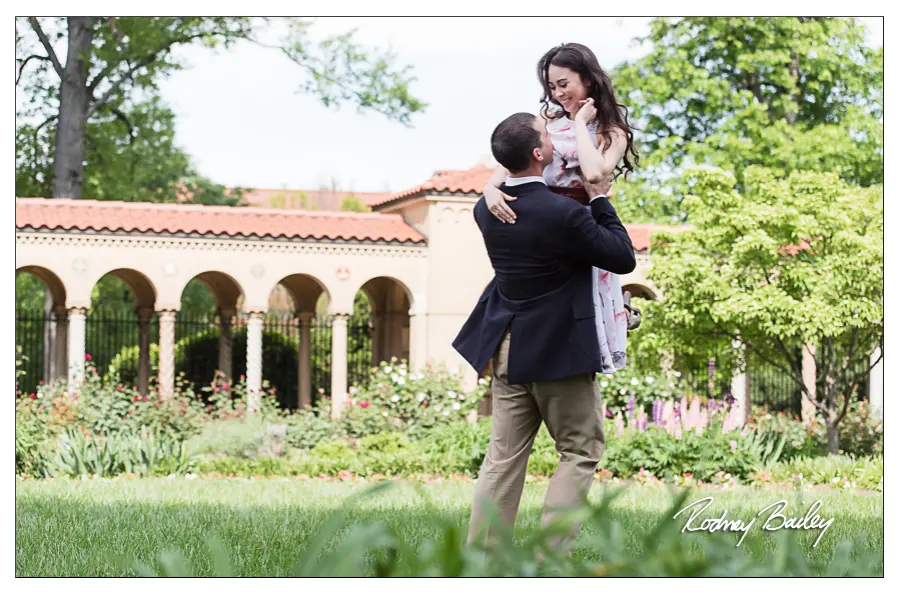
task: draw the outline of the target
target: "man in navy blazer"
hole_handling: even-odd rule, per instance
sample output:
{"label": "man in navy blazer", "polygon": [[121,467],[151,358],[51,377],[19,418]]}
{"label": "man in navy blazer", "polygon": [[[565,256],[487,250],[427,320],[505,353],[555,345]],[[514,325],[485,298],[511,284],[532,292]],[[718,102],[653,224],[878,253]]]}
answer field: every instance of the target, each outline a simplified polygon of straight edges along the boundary
{"label": "man in navy blazer", "polygon": [[[515,224],[504,223],[489,212],[483,196],[476,204],[474,211],[495,275],[452,345],[480,373],[493,357],[491,440],[476,485],[469,535],[470,543],[494,532],[484,526],[488,502],[495,504],[507,525],[514,525],[532,442],[544,421],[562,458],[546,495],[543,520],[547,524],[560,508],[577,505],[588,492],[604,447],[602,406],[595,374],[602,371],[592,292],[592,265],[620,275],[632,272],[636,265],[632,242],[606,195],[596,195],[587,207],[570,198],[552,193],[542,179],[543,168],[552,160],[552,144],[543,122],[530,113],[516,113],[499,124],[491,136],[492,155],[511,173],[501,190],[515,197]],[[552,540],[557,546],[569,543],[577,533],[577,524],[570,534]]]}

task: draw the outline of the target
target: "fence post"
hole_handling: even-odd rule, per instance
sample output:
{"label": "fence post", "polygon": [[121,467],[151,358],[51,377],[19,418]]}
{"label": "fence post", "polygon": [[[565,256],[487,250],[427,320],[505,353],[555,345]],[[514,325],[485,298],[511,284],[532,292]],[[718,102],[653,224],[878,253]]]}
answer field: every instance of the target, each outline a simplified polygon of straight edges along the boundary
{"label": "fence post", "polygon": [[63,306],[59,306],[54,308],[54,315],[56,322],[56,328],[54,344],[54,353],[53,360],[54,364],[53,375],[53,380],[67,379],[68,355],[68,310]]}
{"label": "fence post", "polygon": [[298,313],[299,334],[298,369],[298,408],[302,410],[312,407],[311,396],[312,385],[311,378],[311,354],[310,331],[312,320],[315,315],[309,312]]}
{"label": "fence post", "polygon": [[218,365],[218,370],[222,372],[227,381],[233,380],[233,367],[232,362],[233,346],[232,321],[236,311],[232,308],[224,308],[219,309],[220,331]]}
{"label": "fence post", "polygon": [[76,392],[84,380],[85,358],[85,330],[87,309],[83,307],[73,307],[68,309],[68,388],[70,393]]}
{"label": "fence post", "polygon": [[139,328],[138,335],[138,342],[139,352],[138,363],[137,384],[138,390],[141,396],[147,396],[149,392],[150,364],[150,330],[154,312],[153,307],[142,307],[137,309],[138,323]]}
{"label": "fence post", "polygon": [[331,360],[332,364],[331,377],[332,409],[332,418],[339,418],[347,395],[347,331],[349,314],[334,314],[332,320],[332,355]]}

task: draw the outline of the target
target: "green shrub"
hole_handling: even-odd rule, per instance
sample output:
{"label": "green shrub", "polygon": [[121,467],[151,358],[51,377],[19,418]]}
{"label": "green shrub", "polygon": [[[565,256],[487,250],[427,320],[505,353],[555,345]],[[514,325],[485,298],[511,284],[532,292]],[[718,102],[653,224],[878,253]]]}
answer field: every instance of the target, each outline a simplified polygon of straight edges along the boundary
{"label": "green shrub", "polygon": [[719,471],[730,473],[736,478],[745,480],[761,466],[761,460],[753,445],[737,432],[722,435],[713,429],[703,431],[699,436],[692,432],[686,433],[679,439],[656,427],[650,427],[642,433],[631,429],[621,436],[607,436],[606,449],[598,467],[606,468],[619,477],[628,477],[644,469],[659,478],[670,479],[690,472],[695,479],[708,481]]}
{"label": "green shrub", "polygon": [[265,425],[261,418],[254,418],[248,417],[243,419],[218,420],[207,423],[198,435],[188,440],[187,444],[190,451],[196,454],[221,454],[238,457],[254,457],[265,441],[264,429]]}
{"label": "green shrub", "polygon": [[359,440],[358,452],[363,453],[394,453],[408,451],[412,446],[411,442],[402,433],[392,432],[387,433],[382,433],[364,437]]}
{"label": "green shrub", "polygon": [[287,425],[287,443],[289,447],[304,450],[312,449],[317,444],[325,440],[333,438],[339,432],[339,425],[325,416],[322,416],[311,410],[304,410],[284,416],[281,421]]}
{"label": "green shrub", "polygon": [[345,470],[349,469],[354,458],[354,453],[351,449],[347,441],[342,439],[336,439],[323,441],[316,445],[309,453],[309,457],[313,459],[318,459],[326,461],[334,468],[338,470]]}
{"label": "green shrub", "polygon": [[815,485],[822,484],[840,488],[855,487],[871,490],[883,491],[884,461],[883,456],[855,458],[831,455],[819,457],[796,457],[788,461],[773,465],[770,470],[757,475],[756,480],[761,481],[808,483]]}
{"label": "green shrub", "polygon": [[446,424],[431,430],[426,438],[422,441],[432,465],[436,468],[438,473],[446,475],[452,472],[468,474],[473,476],[477,474],[483,462],[490,438],[491,428],[491,419],[480,419],[474,423],[459,421]]}
{"label": "green shrub", "polygon": [[137,435],[119,434],[108,437],[87,435],[79,429],[73,428],[64,433],[59,439],[59,451],[48,467],[48,474],[55,476],[65,476],[74,477],[86,474],[106,477],[126,473],[132,473],[143,476],[154,475],[183,474],[190,472],[195,467],[195,461],[188,452],[184,443],[160,432],[144,428]]}
{"label": "green shrub", "polygon": [[777,433],[783,436],[785,441],[781,456],[781,460],[788,460],[797,456],[818,456],[824,454],[825,448],[808,423],[803,422],[798,418],[779,413],[775,414],[756,409],[753,414],[751,427],[762,433]]}

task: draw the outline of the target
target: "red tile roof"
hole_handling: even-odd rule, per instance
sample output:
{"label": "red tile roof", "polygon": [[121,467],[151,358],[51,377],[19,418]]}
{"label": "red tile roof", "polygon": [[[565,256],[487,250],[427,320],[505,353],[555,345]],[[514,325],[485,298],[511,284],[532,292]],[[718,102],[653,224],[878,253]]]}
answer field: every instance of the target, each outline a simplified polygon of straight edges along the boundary
{"label": "red tile roof", "polygon": [[388,195],[379,201],[370,205],[374,209],[392,202],[414,196],[421,193],[438,192],[474,194],[481,194],[484,186],[490,178],[496,167],[480,164],[468,170],[440,170],[435,172],[430,179],[420,185],[403,191]]}
{"label": "red tile roof", "polygon": [[340,212],[263,209],[254,207],[220,207],[214,206],[61,199],[24,199],[16,198],[16,228],[107,231],[116,232],[208,234],[219,235],[297,239],[379,241],[425,243],[425,237],[404,222],[401,215]]}
{"label": "red tile roof", "polygon": [[[496,167],[484,164],[480,164],[468,170],[437,170],[429,180],[413,188],[390,195],[380,202],[371,205],[375,211],[389,203],[411,197],[420,194],[431,192],[442,192],[472,194],[480,195]],[[633,243],[635,251],[647,251],[650,246],[651,230],[681,230],[682,226],[648,225],[625,225]]]}
{"label": "red tile roof", "polygon": [[382,202],[391,196],[394,192],[351,192],[335,190],[295,190],[273,189],[254,189],[252,190],[244,191],[243,198],[248,205],[263,208],[302,209],[309,209],[331,211],[340,211],[344,198],[351,196],[359,198],[368,207]]}

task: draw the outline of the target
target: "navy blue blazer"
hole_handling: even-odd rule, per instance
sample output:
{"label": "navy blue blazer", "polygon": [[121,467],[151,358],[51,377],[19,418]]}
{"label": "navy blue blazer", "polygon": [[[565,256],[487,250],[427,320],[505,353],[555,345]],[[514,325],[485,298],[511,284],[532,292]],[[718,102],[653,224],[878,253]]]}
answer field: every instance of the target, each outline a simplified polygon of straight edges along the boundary
{"label": "navy blue blazer", "polygon": [[512,206],[517,216],[516,224],[505,224],[490,214],[483,196],[475,205],[474,217],[481,231],[495,274],[452,345],[478,373],[482,373],[508,329],[511,335],[508,380],[512,385],[557,379],[602,371],[592,294],[591,267],[596,266],[616,274],[627,274],[635,269],[636,263],[632,241],[607,198],[598,198],[587,207],[570,198],[554,194],[542,183],[532,182],[500,189],[518,198]]}

